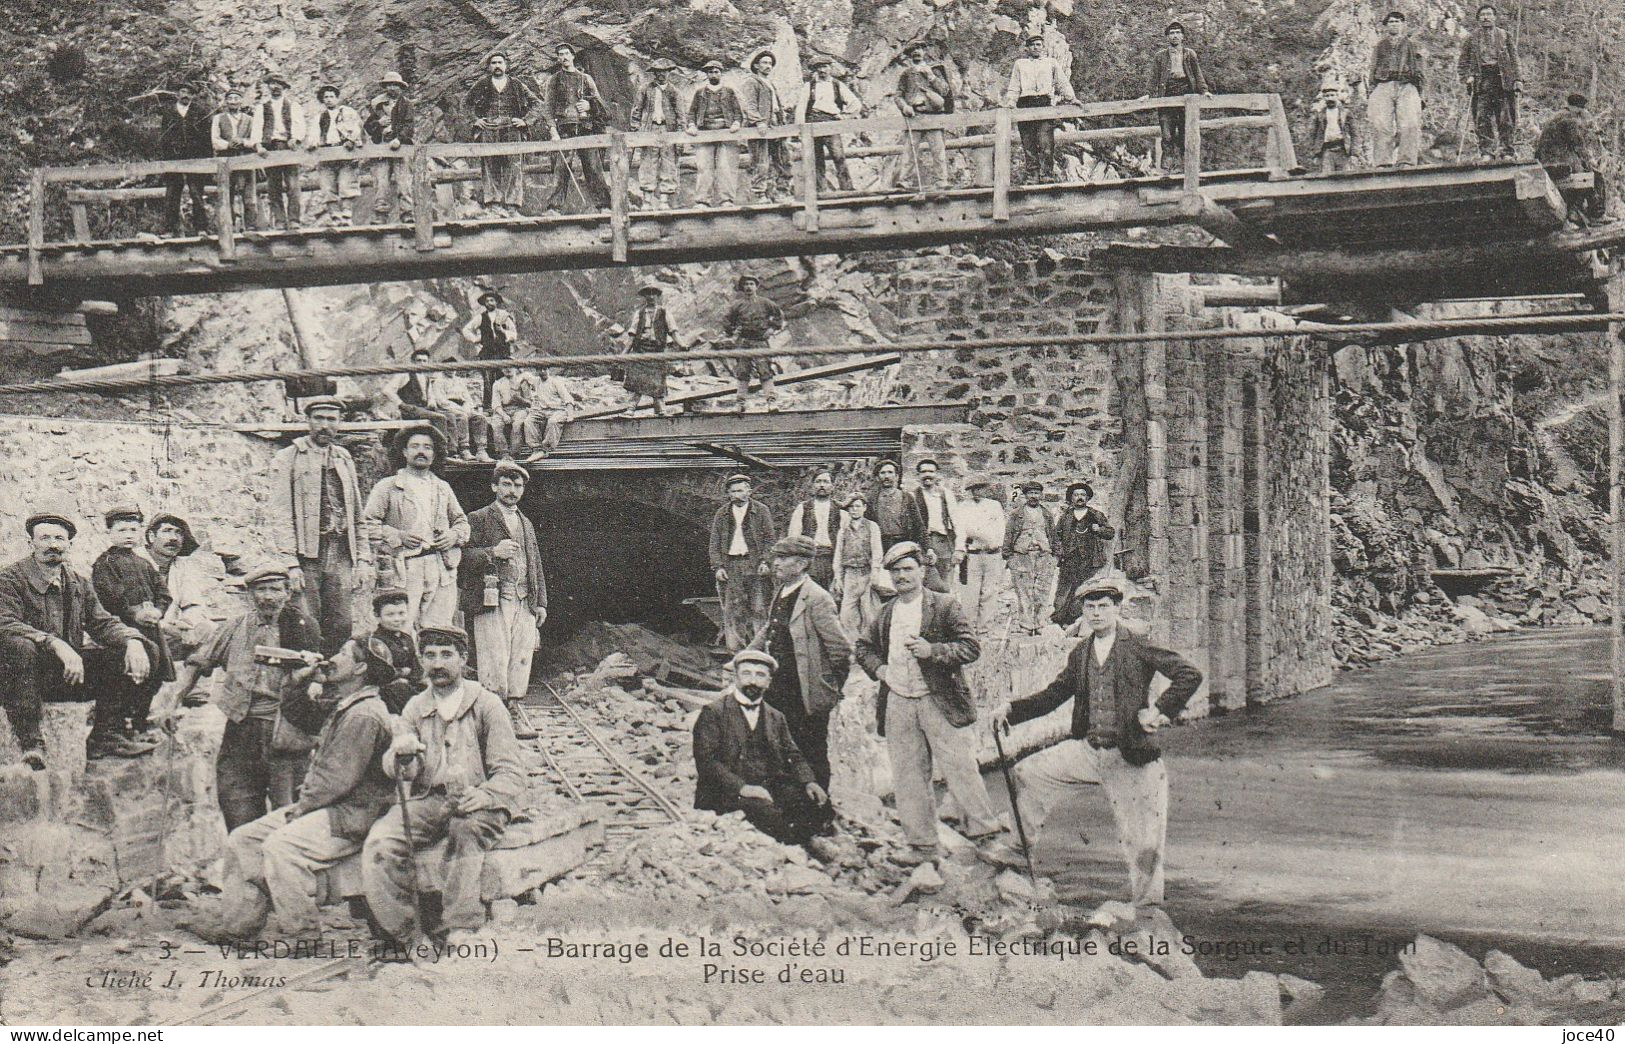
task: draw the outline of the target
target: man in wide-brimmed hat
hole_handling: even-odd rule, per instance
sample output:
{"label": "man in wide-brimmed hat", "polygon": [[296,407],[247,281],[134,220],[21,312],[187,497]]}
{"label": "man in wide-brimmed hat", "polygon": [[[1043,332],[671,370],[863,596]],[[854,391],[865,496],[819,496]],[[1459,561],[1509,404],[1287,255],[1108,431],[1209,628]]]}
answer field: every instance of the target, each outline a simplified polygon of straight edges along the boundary
{"label": "man in wide-brimmed hat", "polygon": [[[362,127],[370,143],[395,149],[415,143],[415,107],[406,93],[408,84],[398,72],[390,71],[379,81],[384,93],[372,99]],[[387,221],[392,211],[403,216],[413,211],[413,197],[405,157],[385,157],[372,161],[371,170],[374,180],[373,210],[375,224]]]}
{"label": "man in wide-brimmed hat", "polygon": [[400,430],[393,441],[391,459],[398,470],[374,484],[362,516],[381,558],[387,555],[397,584],[409,593],[410,617],[420,627],[450,624],[457,609],[457,569],[470,532],[468,520],[449,484],[433,472],[445,455],[444,437],[430,424]]}
{"label": "man in wide-brimmed hat", "polygon": [[[479,345],[479,359],[512,359],[519,339],[518,327],[513,314],[506,306],[502,294],[489,287],[480,287],[475,298],[479,309],[462,328],[461,334],[465,342]],[[501,371],[490,369],[479,372],[484,388],[481,408],[489,412],[493,408],[492,389]],[[498,440],[498,453],[504,452],[512,447],[503,440]]]}
{"label": "man in wide-brimmed hat", "polygon": [[207,640],[213,632],[215,624],[210,608],[205,579],[191,558],[200,545],[186,520],[171,513],[158,513],[147,523],[144,539],[144,547],[139,551],[156,569],[168,592],[169,602],[160,622],[160,628],[176,661],[182,661]]}
{"label": "man in wide-brimmed hat", "polygon": [[[557,139],[594,135],[604,131],[609,122],[609,111],[592,76],[575,66],[575,48],[565,41],[555,47],[556,68],[545,89],[544,113],[551,136]],[[608,210],[610,193],[604,177],[605,162],[602,149],[588,148],[569,153],[556,153],[556,184],[547,206],[549,212],[562,210],[572,181],[590,205],[602,210]]]}
{"label": "man in wide-brimmed hat", "polygon": [[[676,65],[669,59],[662,57],[654,60],[648,67],[650,81],[642,86],[630,112],[631,125],[634,130],[676,133],[684,126],[685,112],[680,93],[669,77]],[[675,201],[680,185],[677,145],[670,144],[640,148],[637,171],[638,185],[645,203],[660,209],[669,209]]]}
{"label": "man in wide-brimmed hat", "polygon": [[[341,93],[336,85],[330,83],[321,85],[317,91],[318,107],[311,115],[304,140],[310,150],[339,147],[352,150],[362,145],[364,132],[361,116],[354,108],[340,103]],[[351,160],[333,160],[317,166],[318,190],[312,215],[318,224],[352,221],[354,201],[360,196],[358,164]]]}
{"label": "man in wide-brimmed hat", "polygon": [[[723,330],[740,348],[761,349],[769,348],[769,339],[785,327],[783,312],[775,302],[759,293],[760,278],[747,272],[736,280],[736,297],[724,317]],[[763,397],[770,411],[778,408],[772,357],[766,356],[737,359],[733,363],[737,384],[738,412],[747,412],[750,400],[750,382],[753,377],[760,380]]]}
{"label": "man in wide-brimmed hat", "polygon": [[[302,142],[305,129],[305,119],[301,104],[288,93],[290,84],[281,74],[273,71],[263,78],[269,96],[256,105],[254,117],[254,136],[257,152],[262,156],[272,152],[286,152],[297,148]],[[296,157],[291,164],[266,168],[264,172],[267,185],[272,224],[282,223],[289,230],[298,229],[301,218],[300,168]]]}
{"label": "man in wide-brimmed hat", "polygon": [[1055,526],[1053,543],[1058,569],[1053,606],[1057,613],[1064,612],[1077,591],[1078,586],[1096,575],[1109,564],[1111,544],[1117,533],[1103,511],[1090,505],[1095,493],[1088,482],[1079,480],[1068,485],[1066,492],[1067,505],[1061,510]]}
{"label": "man in wide-brimmed hat", "polygon": [[[625,331],[628,338],[628,352],[635,354],[660,353],[676,348],[675,335],[667,312],[661,302],[664,287],[653,281],[640,285],[638,307],[626,324]],[[644,395],[650,396],[656,416],[664,416],[670,365],[660,361],[630,363],[625,367],[624,386],[634,397],[632,409],[636,410],[639,399]]]}
{"label": "man in wide-brimmed hat", "polygon": [[[864,113],[863,101],[847,84],[833,74],[831,60],[816,54],[807,62],[811,77],[803,84],[793,108],[797,122],[823,122],[862,117]],[[854,187],[845,156],[843,139],[839,134],[818,135],[814,140],[814,164],[818,181],[826,186],[826,164],[833,169],[834,187],[850,193]]]}

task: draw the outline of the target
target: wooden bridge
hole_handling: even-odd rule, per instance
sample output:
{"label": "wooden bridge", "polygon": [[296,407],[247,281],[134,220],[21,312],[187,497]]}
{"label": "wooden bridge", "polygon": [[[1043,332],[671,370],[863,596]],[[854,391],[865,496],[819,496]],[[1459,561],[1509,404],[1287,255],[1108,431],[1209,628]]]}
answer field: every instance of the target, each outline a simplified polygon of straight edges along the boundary
{"label": "wooden bridge", "polygon": [[[1582,255],[1557,239],[1566,213],[1561,196],[1538,164],[1512,164],[1380,170],[1305,176],[1299,168],[1281,100],[1273,94],[1237,94],[1113,102],[1039,109],[998,109],[910,119],[891,117],[688,134],[622,131],[561,141],[322,149],[230,158],[43,169],[33,172],[28,243],[0,247],[0,293],[30,292],[64,300],[429,278],[455,274],[641,265],[922,247],[968,241],[1176,225],[1198,225],[1224,242],[1222,250],[1136,259],[1148,264],[1278,275],[1318,291],[1332,282],[1350,296],[1407,287],[1478,294],[1585,289],[1594,274]],[[227,219],[227,187],[234,172],[384,157],[404,161],[414,185],[412,221],[396,224],[235,233]],[[794,200],[714,208],[637,209],[631,189],[631,165],[639,148],[784,138],[800,155]],[[503,155],[543,171],[582,148],[603,150],[611,196],[607,212],[457,220],[436,214],[435,185],[470,179],[470,163]],[[1074,126],[1057,134],[1061,145],[1129,146],[1158,137],[1157,115],[1168,108],[1182,109],[1186,132],[1182,174],[1020,185],[1012,178],[1020,123],[1063,118]],[[821,136],[891,141],[847,150],[855,156],[907,156],[921,131],[947,131],[950,150],[973,150],[980,183],[921,193],[912,189],[831,193],[820,186],[810,158]],[[96,238],[88,208],[97,201],[140,201],[162,193],[130,183],[165,174],[207,175],[215,187],[215,234],[185,237]],[[1203,167],[1204,152],[1247,155],[1234,166]]]}

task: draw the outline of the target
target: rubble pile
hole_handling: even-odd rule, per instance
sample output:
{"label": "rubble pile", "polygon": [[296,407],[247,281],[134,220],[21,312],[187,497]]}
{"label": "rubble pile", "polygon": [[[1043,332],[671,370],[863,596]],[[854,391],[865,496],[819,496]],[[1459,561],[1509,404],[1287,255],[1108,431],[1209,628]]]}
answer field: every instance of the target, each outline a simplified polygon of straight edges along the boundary
{"label": "rubble pile", "polygon": [[1616,1024],[1625,1012],[1625,980],[1587,979],[1575,973],[1548,979],[1499,950],[1490,950],[1481,963],[1455,945],[1421,934],[1414,942],[1414,952],[1400,954],[1401,967],[1385,976],[1374,1013],[1365,1023],[1375,1025],[1489,1025]]}

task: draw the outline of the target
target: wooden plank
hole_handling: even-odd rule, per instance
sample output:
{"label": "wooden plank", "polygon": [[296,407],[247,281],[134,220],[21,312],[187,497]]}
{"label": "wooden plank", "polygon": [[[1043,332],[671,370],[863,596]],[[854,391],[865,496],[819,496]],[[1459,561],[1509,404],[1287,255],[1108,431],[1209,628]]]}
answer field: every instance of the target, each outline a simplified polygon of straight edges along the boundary
{"label": "wooden plank", "polygon": [[0,305],[0,321],[11,321],[38,325],[67,327],[83,329],[86,325],[84,315],[77,311],[57,311]]}
{"label": "wooden plank", "polygon": [[801,231],[808,233],[817,233],[819,226],[819,213],[818,194],[819,190],[815,138],[812,124],[802,124],[800,128],[802,197],[802,218]]}
{"label": "wooden plank", "polygon": [[1519,169],[1516,173],[1514,183],[1514,196],[1527,222],[1537,230],[1553,232],[1564,225],[1567,215],[1567,205],[1562,195],[1541,167]]}
{"label": "wooden plank", "polygon": [[410,176],[412,184],[413,198],[414,237],[416,251],[427,252],[435,250],[434,225],[434,187],[430,176],[429,155],[428,148],[422,144],[413,148],[409,161]]}
{"label": "wooden plank", "polygon": [[629,222],[630,158],[624,133],[619,130],[614,130],[609,133],[610,143],[608,151],[610,201],[611,259],[617,263],[625,263],[629,255],[628,228]]}
{"label": "wooden plank", "polygon": [[[781,386],[876,369],[899,362],[902,356],[896,354],[880,355],[794,371],[776,377],[776,386]],[[709,400],[735,395],[737,391],[736,387],[727,386],[669,397],[666,401],[668,406]],[[629,411],[623,408],[606,408],[580,414],[571,423],[621,416]]]}
{"label": "wooden plank", "polygon": [[235,236],[230,189],[231,171],[226,161],[222,159],[215,163],[216,215],[218,250],[219,257],[222,262],[229,262],[235,259]]}
{"label": "wooden plank", "polygon": [[16,321],[5,320],[0,322],[0,341],[21,340],[72,345],[88,345],[92,343],[91,333],[87,328],[66,326],[38,324]]}
{"label": "wooden plank", "polygon": [[45,241],[45,222],[46,182],[43,170],[37,169],[31,173],[28,221],[27,280],[30,285],[39,286],[44,282],[42,261],[40,251]]}
{"label": "wooden plank", "polygon": [[1200,186],[1201,146],[1201,99],[1199,95],[1186,95],[1184,111],[1185,133],[1183,162],[1184,166],[1183,177],[1184,188],[1187,193],[1196,193]]}
{"label": "wooden plank", "polygon": [[1278,177],[1284,178],[1292,171],[1299,168],[1289,122],[1279,94],[1270,94],[1269,119],[1272,126],[1271,141],[1278,169]]}
{"label": "wooden plank", "polygon": [[994,221],[1007,222],[1010,218],[1009,196],[1012,178],[1012,110],[1001,106],[997,111],[994,134],[992,216]]}
{"label": "wooden plank", "polygon": [[81,202],[70,202],[70,212],[75,239],[81,243],[88,243],[91,239],[91,231],[88,216],[88,208],[86,204]]}

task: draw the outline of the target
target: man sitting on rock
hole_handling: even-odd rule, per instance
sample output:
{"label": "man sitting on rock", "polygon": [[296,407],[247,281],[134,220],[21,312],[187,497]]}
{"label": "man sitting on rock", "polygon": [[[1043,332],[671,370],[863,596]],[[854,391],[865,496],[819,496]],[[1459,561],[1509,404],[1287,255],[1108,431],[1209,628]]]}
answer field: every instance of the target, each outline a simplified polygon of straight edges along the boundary
{"label": "man sitting on rock", "polygon": [[368,662],[358,641],[352,639],[318,668],[303,668],[295,677],[310,684],[308,700],[328,710],[298,800],[237,828],[228,835],[222,914],[218,923],[194,926],[194,932],[209,941],[249,944],[264,928],[273,909],[283,938],[309,937],[320,932],[316,874],[360,850],[368,832],[393,799],[393,784],[381,767],[392,740],[391,717],[376,688],[367,682]]}
{"label": "man sitting on rock", "polygon": [[420,656],[429,684],[402,711],[398,737],[384,756],[383,769],[392,778],[409,780],[409,836],[399,803],[374,825],[365,842],[362,869],[365,895],[378,925],[391,939],[410,948],[418,944],[426,930],[415,904],[413,851],[448,838],[441,921],[449,944],[484,925],[481,889],[485,852],[496,844],[526,791],[526,776],[509,714],[501,699],[464,675],[468,664],[469,636],[460,627],[434,626],[419,631]]}
{"label": "man sitting on rock", "polygon": [[740,810],[756,828],[782,842],[807,845],[829,817],[829,800],[792,737],[785,716],[763,699],[780,664],[774,657],[760,650],[744,649],[732,659],[733,682],[716,701],[701,709],[693,729],[693,747],[697,773],[695,808],[726,814]]}

